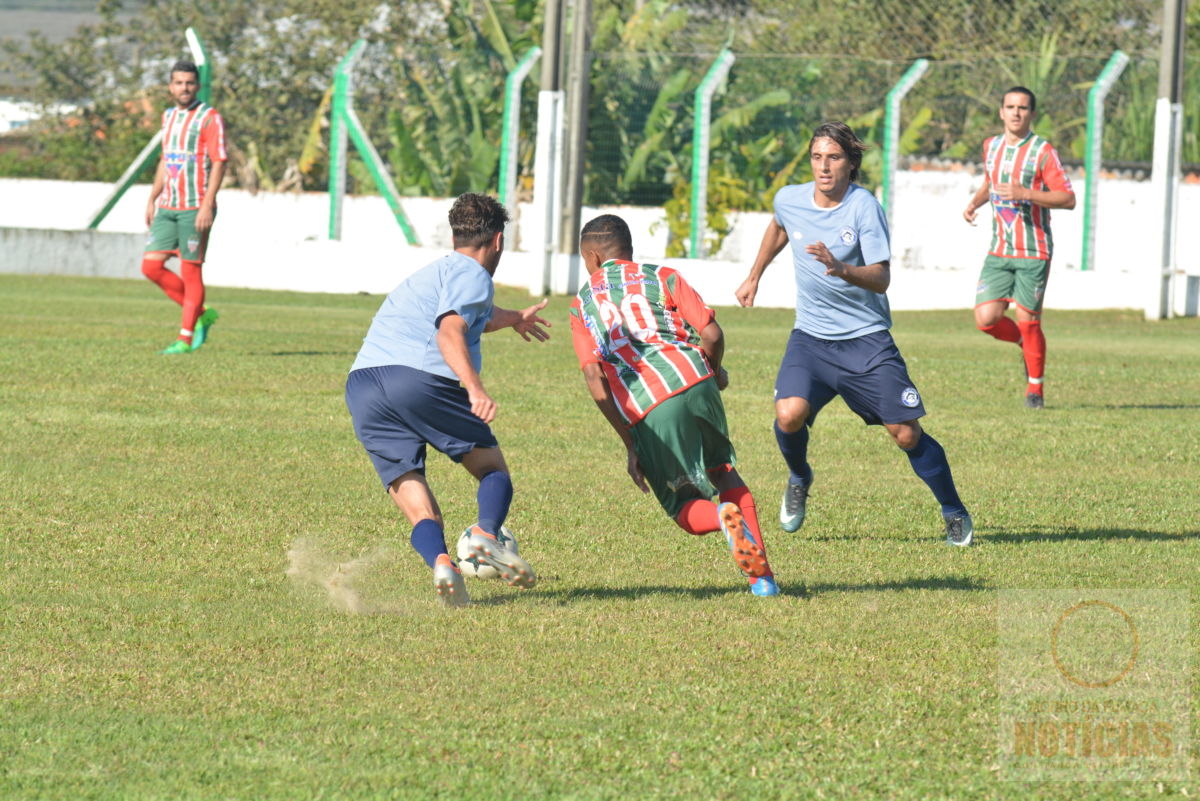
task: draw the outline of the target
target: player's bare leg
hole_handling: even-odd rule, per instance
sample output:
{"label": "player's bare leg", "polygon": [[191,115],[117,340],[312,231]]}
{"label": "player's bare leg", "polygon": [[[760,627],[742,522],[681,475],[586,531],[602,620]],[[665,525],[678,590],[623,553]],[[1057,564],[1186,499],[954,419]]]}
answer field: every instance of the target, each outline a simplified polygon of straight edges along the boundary
{"label": "player's bare leg", "polygon": [[415,471],[410,471],[389,484],[389,495],[413,527],[410,541],[413,547],[432,569],[435,590],[444,605],[454,607],[467,605],[470,601],[463,576],[447,552],[441,511],[422,473]]}

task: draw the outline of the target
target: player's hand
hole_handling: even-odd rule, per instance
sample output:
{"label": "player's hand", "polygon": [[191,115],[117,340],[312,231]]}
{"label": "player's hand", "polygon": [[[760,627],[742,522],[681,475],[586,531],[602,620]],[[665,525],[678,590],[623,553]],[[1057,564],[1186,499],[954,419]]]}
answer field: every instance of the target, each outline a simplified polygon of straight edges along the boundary
{"label": "player's hand", "polygon": [[640,488],[643,493],[649,493],[650,489],[646,481],[638,460],[636,453],[632,448],[627,448],[627,470],[635,485]]}
{"label": "player's hand", "polygon": [[145,213],[145,221],[148,229],[152,226],[153,220],[156,214],[156,207],[154,199],[151,199],[147,205]]}
{"label": "player's hand", "polygon": [[539,341],[545,341],[549,339],[549,333],[540,326],[550,327],[551,323],[537,314],[548,304],[548,298],[536,304],[520,311],[520,319],[511,326],[522,336],[525,341],[531,341],[531,337]]}
{"label": "player's hand", "polygon": [[198,211],[195,220],[195,228],[198,233],[202,235],[206,233],[211,229],[214,219],[213,211],[202,206]]}
{"label": "player's hand", "polygon": [[1029,201],[1029,191],[1023,186],[1017,183],[999,184],[995,185],[995,192],[1004,201],[1020,203]]}
{"label": "player's hand", "polygon": [[836,259],[826,245],[822,241],[818,241],[810,245],[806,246],[806,252],[826,267],[826,275],[844,278],[847,271],[847,265]]}
{"label": "player's hand", "polygon": [[746,278],[735,292],[735,296],[741,306],[746,307],[752,307],[757,293],[758,282],[751,278]]}
{"label": "player's hand", "polygon": [[974,226],[976,224],[977,210],[975,207],[969,206],[963,211],[963,217],[966,222]]}
{"label": "player's hand", "polygon": [[720,367],[715,374],[715,379],[717,383],[718,390],[721,391],[725,390],[729,384],[729,379],[727,370],[724,367]]}
{"label": "player's hand", "polygon": [[493,399],[481,388],[474,391],[468,390],[468,396],[472,413],[484,422],[489,424],[495,419],[497,411],[497,405]]}

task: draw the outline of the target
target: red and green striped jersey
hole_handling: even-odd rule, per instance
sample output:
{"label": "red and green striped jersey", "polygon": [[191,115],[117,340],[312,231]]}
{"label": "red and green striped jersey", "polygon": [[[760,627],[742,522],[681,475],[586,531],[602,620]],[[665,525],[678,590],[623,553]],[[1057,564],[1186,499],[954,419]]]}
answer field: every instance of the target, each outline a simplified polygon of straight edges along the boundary
{"label": "red and green striped jersey", "polygon": [[165,169],[165,183],[158,200],[159,207],[174,210],[187,210],[199,208],[208,188],[211,162],[227,160],[223,120],[217,110],[197,100],[190,108],[172,107],[164,112],[162,149]]}
{"label": "red and green striped jersey", "polygon": [[713,375],[700,344],[699,332],[716,318],[713,311],[674,268],[611,259],[594,272],[574,300],[570,310],[573,345],[580,364],[600,363],[621,414],[631,426],[661,402]]}
{"label": "red and green striped jersey", "polygon": [[1071,183],[1064,171],[1058,154],[1050,143],[1031,131],[1023,140],[1015,145],[1008,145],[1004,135],[992,137],[985,141],[983,149],[984,167],[993,190],[990,197],[993,208],[993,238],[990,254],[1006,258],[1026,258],[1047,260],[1051,258],[1053,246],[1050,224],[1050,209],[1030,203],[1001,200],[994,188],[1000,184],[1016,183],[1026,188],[1044,191],[1072,191]]}

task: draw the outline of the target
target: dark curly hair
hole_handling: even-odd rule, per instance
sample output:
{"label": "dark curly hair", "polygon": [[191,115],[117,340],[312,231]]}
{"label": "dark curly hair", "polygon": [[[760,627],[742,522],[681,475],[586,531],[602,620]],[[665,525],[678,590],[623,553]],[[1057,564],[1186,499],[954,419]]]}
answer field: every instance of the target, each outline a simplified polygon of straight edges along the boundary
{"label": "dark curly hair", "polygon": [[456,199],[448,214],[448,220],[451,228],[454,248],[471,247],[480,247],[487,244],[496,233],[503,231],[510,218],[506,209],[495,199],[487,195],[472,193],[465,193]]}

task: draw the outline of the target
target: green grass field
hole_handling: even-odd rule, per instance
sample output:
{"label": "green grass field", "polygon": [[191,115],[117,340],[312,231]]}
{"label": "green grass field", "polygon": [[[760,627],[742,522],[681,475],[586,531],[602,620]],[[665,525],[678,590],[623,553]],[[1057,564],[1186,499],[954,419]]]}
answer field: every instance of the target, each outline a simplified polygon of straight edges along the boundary
{"label": "green grass field", "polygon": [[[552,300],[553,341],[536,345],[504,331],[485,338],[485,380],[501,408],[494,426],[512,470],[517,493],[508,523],[542,579],[531,592],[475,581],[471,609],[444,610],[354,435],[341,397],[345,374],[381,298],[213,289],[209,299],[223,314],[205,348],[187,357],[158,357],[178,326],[177,310],[148,282],[0,276],[0,797],[7,799],[481,799],[1107,798],[1197,794],[1195,782],[1027,783],[1005,781],[998,749],[997,602],[1002,589],[1192,589],[1200,558],[1200,320],[1143,321],[1139,312],[1049,312],[1048,409],[1025,411],[1019,351],[976,332],[968,312],[897,313],[894,332],[930,412],[924,425],[942,441],[976,523],[977,548],[947,548],[936,504],[887,436],[835,402],[821,416],[809,451],[817,476],[805,529],[790,536],[766,527],[782,598],[752,598],[720,538],[683,535],[625,476],[622,448],[587,396],[571,350],[564,297]],[[773,521],[785,473],[771,433],[771,386],[792,313],[722,308],[732,385],[724,396],[741,469],[767,522]],[[464,471],[434,453],[428,471],[453,537],[474,519],[474,486]],[[500,290],[500,305],[527,305],[524,292]],[[1195,614],[1185,647],[1196,662]]]}

